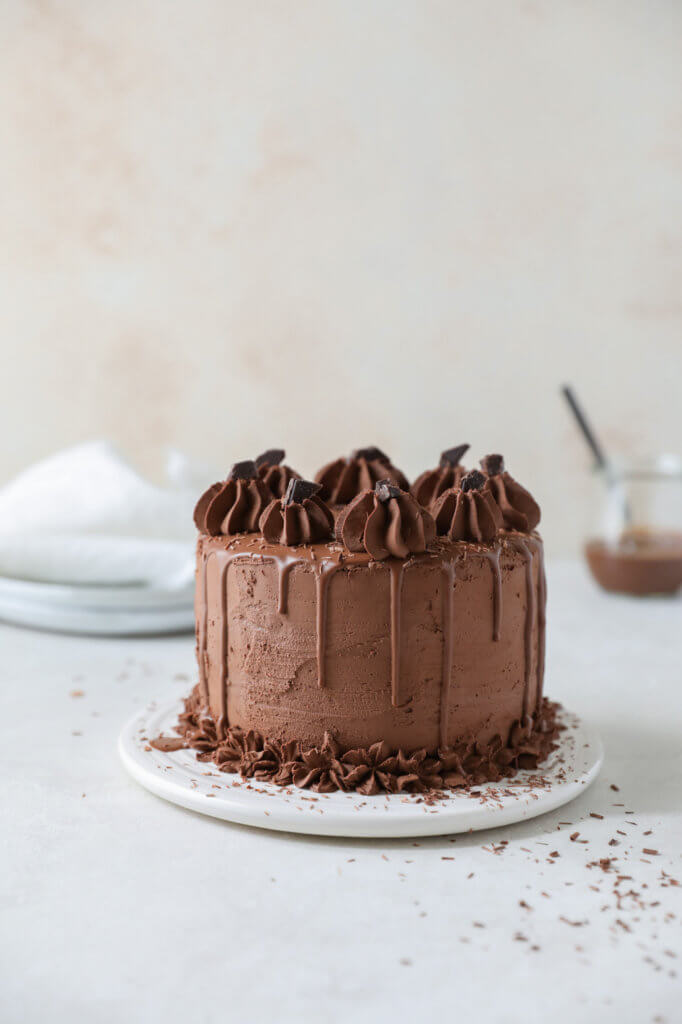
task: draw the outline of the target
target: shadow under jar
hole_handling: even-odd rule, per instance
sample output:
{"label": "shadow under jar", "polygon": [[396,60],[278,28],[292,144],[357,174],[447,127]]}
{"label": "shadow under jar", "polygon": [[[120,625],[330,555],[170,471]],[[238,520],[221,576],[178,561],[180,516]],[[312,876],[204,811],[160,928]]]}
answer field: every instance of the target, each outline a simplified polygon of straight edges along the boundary
{"label": "shadow under jar", "polygon": [[641,596],[652,594],[674,594],[682,585],[682,461],[677,456],[663,455],[649,458],[626,460],[610,465],[606,471],[599,470],[601,497],[601,520],[593,537],[585,544],[585,555],[593,577],[605,590]]}

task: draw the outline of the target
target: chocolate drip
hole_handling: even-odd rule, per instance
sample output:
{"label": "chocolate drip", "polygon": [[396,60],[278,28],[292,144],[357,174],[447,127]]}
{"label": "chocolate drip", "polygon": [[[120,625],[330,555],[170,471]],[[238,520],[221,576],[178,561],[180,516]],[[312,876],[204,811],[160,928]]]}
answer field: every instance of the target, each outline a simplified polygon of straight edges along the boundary
{"label": "chocolate drip", "polygon": [[545,659],[546,624],[546,608],[547,590],[543,547],[541,542],[538,546],[540,570],[540,585],[538,619],[538,656],[537,679],[536,709],[538,713],[542,706],[544,683]]}
{"label": "chocolate drip", "polygon": [[400,687],[401,618],[401,606],[403,583],[404,562],[390,562],[390,600],[391,622],[391,651],[392,669],[391,690],[392,706],[398,708],[402,703]]}
{"label": "chocolate drip", "polygon": [[227,699],[228,673],[227,669],[228,655],[228,624],[227,579],[229,567],[238,555],[245,556],[241,552],[236,555],[215,550],[202,560],[201,576],[202,580],[203,604],[199,635],[198,657],[200,686],[207,705],[209,704],[208,672],[206,651],[207,647],[208,619],[208,567],[211,559],[218,561],[220,568],[218,581],[220,596],[221,636],[220,659],[220,714],[218,722],[222,727],[227,728]]}
{"label": "chocolate drip", "polygon": [[547,592],[543,544],[538,538],[532,536],[524,540],[526,544],[532,544],[538,559],[538,593],[537,616],[538,637],[537,648],[536,695],[535,706],[536,712],[542,706],[544,680],[545,658],[546,614],[546,604]]}
{"label": "chocolate drip", "polygon": [[198,632],[198,641],[197,656],[200,686],[206,706],[209,706],[208,677],[206,659],[208,616],[207,571],[208,563],[214,552],[210,552],[208,556],[203,555],[201,566],[201,584],[203,595],[203,601],[200,626]]}
{"label": "chocolate drip", "polygon": [[454,586],[456,574],[454,560],[443,567],[444,571],[446,588],[443,594],[442,607],[443,637],[443,653],[440,706],[439,725],[439,745],[445,749],[447,742],[449,718],[452,665],[452,638],[454,622]]}
{"label": "chocolate drip", "polygon": [[526,555],[525,573],[526,577],[526,608],[524,630],[525,664],[523,697],[522,706],[521,722],[525,727],[529,714],[529,696],[532,661],[532,631],[535,614],[536,597],[533,576],[533,568],[534,558],[533,553],[526,541],[516,536],[514,540],[515,547]]}
{"label": "chocolate drip", "polygon": [[228,642],[227,589],[227,575],[232,559],[228,557],[223,557],[219,577],[221,621],[221,660],[220,701],[222,723],[226,726],[227,722],[228,651]]}
{"label": "chocolate drip", "polygon": [[297,558],[285,559],[275,559],[278,569],[278,613],[283,614],[288,614],[288,589],[289,575],[296,565],[303,564],[301,560]]}
{"label": "chocolate drip", "polygon": [[500,562],[500,547],[495,550],[481,552],[492,567],[493,579],[493,641],[497,642],[500,638],[502,607],[502,592]]}
{"label": "chocolate drip", "polygon": [[319,570],[316,575],[317,605],[316,623],[317,627],[317,646],[318,686],[321,688],[325,686],[326,680],[325,664],[327,624],[327,609],[328,587],[331,578],[340,566],[340,562],[326,561],[320,563]]}

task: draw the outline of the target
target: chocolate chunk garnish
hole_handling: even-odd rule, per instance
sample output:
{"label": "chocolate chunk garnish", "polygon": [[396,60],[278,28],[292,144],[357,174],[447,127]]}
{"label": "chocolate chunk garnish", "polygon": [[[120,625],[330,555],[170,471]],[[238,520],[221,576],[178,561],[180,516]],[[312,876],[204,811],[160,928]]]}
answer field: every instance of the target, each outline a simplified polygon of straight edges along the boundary
{"label": "chocolate chunk garnish", "polygon": [[310,498],[321,490],[321,486],[313,482],[296,478],[290,480],[284,498],[284,504],[289,505],[293,503],[301,503],[306,499]]}
{"label": "chocolate chunk garnish", "polygon": [[469,450],[470,446],[469,444],[463,444],[449,449],[442,452],[440,460],[440,467],[451,466],[453,467],[458,466],[463,455]]}
{"label": "chocolate chunk garnish", "polygon": [[256,478],[258,475],[256,465],[253,460],[244,460],[233,465],[228,475],[228,480],[247,480]]}
{"label": "chocolate chunk garnish", "polygon": [[264,452],[255,459],[255,467],[260,468],[263,466],[275,466],[281,463],[285,456],[285,450],[281,449],[269,449]]}
{"label": "chocolate chunk garnish", "polygon": [[382,502],[387,502],[392,498],[396,498],[400,496],[402,492],[400,488],[395,486],[387,479],[382,479],[375,484],[375,492],[378,499]]}
{"label": "chocolate chunk garnish", "polygon": [[370,446],[370,447],[361,448],[354,450],[351,454],[351,459],[364,459],[368,461],[378,461],[387,462],[389,461],[388,456],[377,447]]}
{"label": "chocolate chunk garnish", "polygon": [[494,476],[504,472],[504,460],[502,455],[498,454],[489,454],[479,461],[485,475]]}
{"label": "chocolate chunk garnish", "polygon": [[472,490],[479,490],[484,486],[486,479],[482,473],[476,470],[472,470],[463,477],[461,484],[461,490],[465,493]]}

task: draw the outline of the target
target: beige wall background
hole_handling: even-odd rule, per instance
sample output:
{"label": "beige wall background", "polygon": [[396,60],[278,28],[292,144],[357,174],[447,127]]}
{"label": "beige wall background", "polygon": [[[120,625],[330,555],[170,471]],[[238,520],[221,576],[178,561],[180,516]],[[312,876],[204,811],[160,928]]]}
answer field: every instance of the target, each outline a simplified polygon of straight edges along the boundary
{"label": "beige wall background", "polygon": [[532,488],[543,504],[545,533],[555,554],[575,550],[589,517],[586,455],[557,393],[561,381],[573,380],[609,445],[616,451],[682,450],[682,3],[664,2],[406,0],[255,2],[168,0],[6,0],[0,7],[0,415],[3,426],[0,482],[44,454],[85,438],[108,436],[150,470],[164,445],[176,445],[221,467],[276,443],[287,447],[291,463],[306,473],[357,444],[380,444],[410,476],[436,461],[441,448],[470,440],[477,457],[492,449],[505,452],[511,471]]}

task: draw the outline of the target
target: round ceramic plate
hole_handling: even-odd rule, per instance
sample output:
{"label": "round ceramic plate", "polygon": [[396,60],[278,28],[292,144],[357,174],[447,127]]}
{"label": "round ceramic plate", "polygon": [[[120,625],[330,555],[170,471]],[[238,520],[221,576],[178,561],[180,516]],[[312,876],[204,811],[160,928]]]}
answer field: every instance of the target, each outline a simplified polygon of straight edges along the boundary
{"label": "round ceramic plate", "polygon": [[560,719],[567,729],[560,733],[560,745],[537,771],[521,771],[511,779],[479,786],[471,791],[460,791],[432,800],[420,795],[386,795],[369,797],[351,793],[318,794],[305,790],[242,779],[237,775],[219,772],[211,763],[198,762],[193,751],[160,752],[148,743],[161,733],[172,734],[181,704],[180,700],[149,706],[124,728],[119,739],[119,750],[124,766],[139,783],[158,796],[189,809],[224,820],[257,827],[315,835],[354,837],[411,837],[458,833],[507,825],[554,810],[581,794],[595,780],[604,758],[600,738],[587,724],[564,710]]}
{"label": "round ceramic plate", "polygon": [[79,634],[124,635],[169,633],[194,628],[193,581],[183,582],[179,586],[167,587],[161,585],[117,586],[68,585],[19,580],[0,577],[0,619],[19,625]]}

